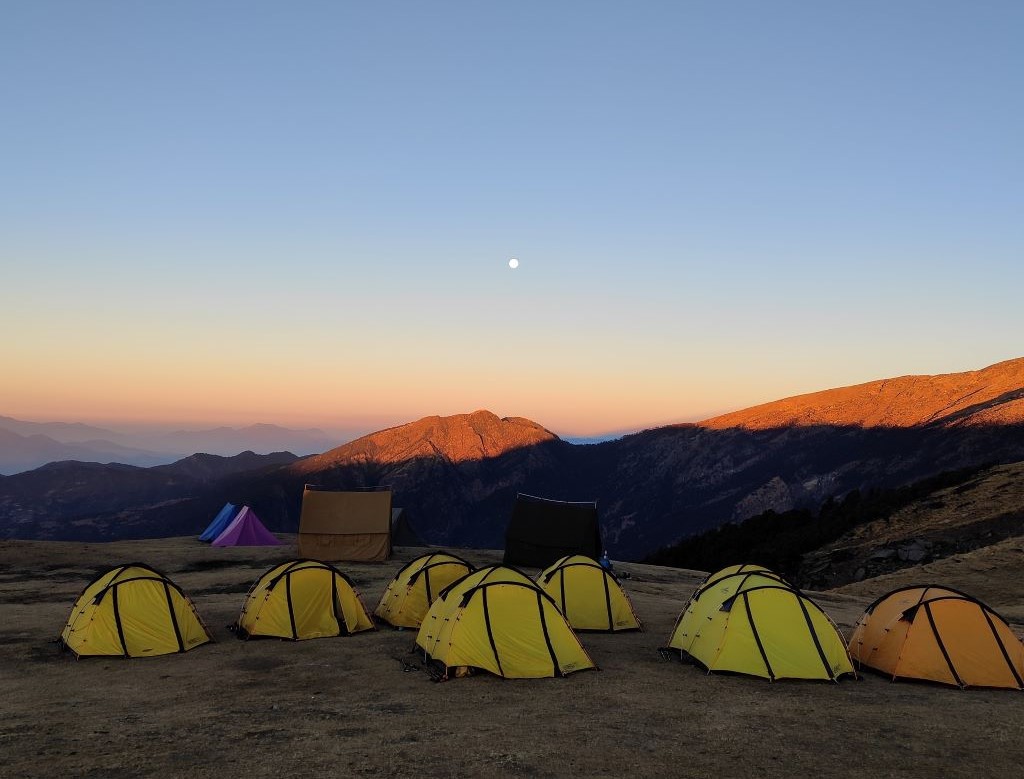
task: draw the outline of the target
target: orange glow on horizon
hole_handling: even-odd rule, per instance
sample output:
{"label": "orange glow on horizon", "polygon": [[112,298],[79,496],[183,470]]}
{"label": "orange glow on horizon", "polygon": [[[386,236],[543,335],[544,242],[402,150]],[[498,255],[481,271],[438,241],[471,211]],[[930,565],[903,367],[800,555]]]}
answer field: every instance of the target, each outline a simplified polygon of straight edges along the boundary
{"label": "orange glow on horizon", "polygon": [[[525,417],[563,436],[599,436],[706,418],[795,393],[803,387],[776,379],[775,389],[751,380],[758,366],[747,367],[751,375],[737,374],[738,368],[725,363],[716,378],[690,376],[683,363],[657,362],[639,351],[618,359],[614,370],[594,371],[600,357],[584,346],[559,354],[530,350],[530,358],[475,346],[455,360],[451,351],[434,354],[412,342],[392,352],[330,348],[315,338],[296,346],[283,336],[264,333],[248,340],[218,331],[203,340],[197,332],[187,341],[144,337],[123,330],[99,352],[89,341],[87,327],[64,338],[56,331],[37,333],[35,349],[21,343],[8,344],[6,379],[0,387],[0,414],[28,420],[187,427],[238,426],[267,423],[290,427],[374,431],[433,415],[444,416],[486,409],[500,415]],[[151,347],[154,340],[164,345],[163,351]]]}
{"label": "orange glow on horizon", "polygon": [[593,394],[582,403],[570,389],[561,396],[524,387],[505,387],[486,400],[473,391],[450,391],[442,385],[422,385],[418,392],[411,392],[401,377],[395,375],[379,393],[367,387],[341,392],[334,381],[305,392],[303,387],[283,381],[254,384],[246,381],[220,383],[206,382],[199,392],[192,391],[187,382],[163,383],[160,377],[111,383],[78,381],[46,382],[44,391],[11,384],[0,390],[0,415],[31,421],[80,422],[99,426],[138,425],[190,427],[245,426],[261,422],[294,428],[357,429],[370,432],[434,415],[445,416],[485,409],[502,416],[526,417],[562,436],[597,436],[643,429],[713,416],[716,410],[701,414],[676,413],[673,400],[649,397],[645,403],[625,405],[618,397]]}

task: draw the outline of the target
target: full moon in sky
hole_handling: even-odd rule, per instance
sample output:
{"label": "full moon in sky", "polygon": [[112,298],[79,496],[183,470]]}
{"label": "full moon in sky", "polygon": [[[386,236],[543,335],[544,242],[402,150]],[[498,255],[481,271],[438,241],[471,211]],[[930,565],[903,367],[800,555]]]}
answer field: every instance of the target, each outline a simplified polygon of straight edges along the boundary
{"label": "full moon in sky", "polygon": [[519,264],[519,260],[515,258],[513,258],[508,261],[508,264],[511,269],[515,269],[518,268]]}

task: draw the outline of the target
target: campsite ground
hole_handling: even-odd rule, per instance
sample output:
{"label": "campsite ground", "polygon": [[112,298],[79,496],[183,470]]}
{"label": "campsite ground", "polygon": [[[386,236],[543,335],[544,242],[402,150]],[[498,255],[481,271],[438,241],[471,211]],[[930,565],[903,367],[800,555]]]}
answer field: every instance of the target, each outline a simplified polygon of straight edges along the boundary
{"label": "campsite ground", "polygon": [[[583,641],[601,670],[551,680],[507,681],[483,675],[436,684],[423,672],[403,670],[415,634],[387,629],[350,637],[299,642],[235,640],[225,626],[234,621],[250,583],[272,564],[288,558],[295,547],[215,549],[189,538],[100,544],[0,541],[0,776],[11,777],[419,776],[641,777],[678,776],[1017,776],[1024,770],[1024,695],[1005,691],[962,691],[924,684],[894,684],[876,675],[839,683],[768,682],[746,677],[705,674],[696,668],[662,660],[657,653],[700,573],[628,564],[618,566],[632,575],[624,584],[648,630],[618,635],[584,634]],[[163,570],[190,594],[217,641],[183,655],[137,660],[82,658],[59,653],[53,643],[77,594],[99,569],[139,560]],[[394,560],[382,565],[344,564],[371,610],[396,569],[423,550],[399,549]],[[874,593],[869,583],[860,583],[855,594],[825,593],[815,598],[847,633]],[[1013,586],[996,606],[1015,618],[1024,613],[1020,588]],[[476,564],[497,561],[498,553],[469,551],[463,555]],[[1020,569],[1018,565],[986,569],[987,578]],[[970,581],[943,582],[970,590]]]}

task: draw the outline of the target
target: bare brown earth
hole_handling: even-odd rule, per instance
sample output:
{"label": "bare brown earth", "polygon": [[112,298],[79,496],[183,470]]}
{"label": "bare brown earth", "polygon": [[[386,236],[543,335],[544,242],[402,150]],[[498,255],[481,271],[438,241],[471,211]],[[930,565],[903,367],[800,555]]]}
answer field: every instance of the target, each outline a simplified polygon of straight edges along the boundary
{"label": "bare brown earth", "polygon": [[[483,675],[436,684],[422,671],[403,672],[414,634],[387,629],[351,637],[300,642],[235,640],[224,627],[235,619],[247,588],[268,566],[287,558],[293,549],[213,549],[188,538],[94,544],[12,541],[0,542],[0,777],[210,777],[241,776],[550,777],[813,776],[918,777],[1017,776],[1024,768],[1024,696],[1015,692],[957,690],[922,684],[893,684],[875,675],[839,683],[769,682],[747,677],[706,674],[694,667],[661,660],[658,654],[683,603],[702,576],[695,572],[628,564],[617,566],[632,576],[624,583],[648,631],[618,635],[586,634],[582,640],[602,670],[558,679],[513,682]],[[78,592],[98,570],[137,559],[162,569],[190,593],[218,642],[182,655],[136,660],[90,658],[77,661],[50,643],[57,635]],[[1018,551],[1007,548],[990,569],[976,569],[969,561],[917,572],[918,576],[948,576],[943,582],[996,594],[1000,607],[1022,617]],[[345,564],[371,609],[396,569],[423,550],[403,549],[384,565]],[[872,594],[889,583],[860,582],[850,593],[820,593],[818,601],[847,633]],[[477,564],[496,561],[499,553],[468,551],[464,555]]]}

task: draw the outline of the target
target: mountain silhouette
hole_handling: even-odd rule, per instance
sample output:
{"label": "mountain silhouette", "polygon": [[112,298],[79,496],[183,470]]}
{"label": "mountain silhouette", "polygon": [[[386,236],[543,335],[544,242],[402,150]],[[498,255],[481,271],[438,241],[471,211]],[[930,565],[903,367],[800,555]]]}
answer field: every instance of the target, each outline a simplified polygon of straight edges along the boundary
{"label": "mountain silhouette", "polygon": [[[202,482],[191,478],[179,488],[163,483],[168,496],[158,508],[132,508],[131,523],[123,523],[126,496],[117,492],[119,481],[100,469],[81,477],[91,489],[89,523],[78,522],[74,500],[61,503],[61,511],[47,514],[45,530],[35,519],[38,495],[48,494],[47,506],[67,488],[34,472],[0,480],[0,533],[15,537],[88,537],[89,532],[169,535],[169,527],[200,530],[223,501],[249,503],[272,530],[295,531],[304,483],[340,488],[389,485],[425,540],[434,544],[499,547],[516,492],[567,500],[598,500],[605,539],[613,555],[633,560],[699,531],[772,510],[813,507],[850,491],[906,484],[943,472],[985,464],[1024,461],[1024,358],[965,373],[904,377],[789,398],[693,424],[664,426],[593,445],[571,445],[533,421],[481,411],[445,417],[434,416],[374,433],[322,453],[258,471],[234,471]],[[19,492],[19,521],[10,514],[9,493]],[[35,493],[21,485],[36,479]]]}

